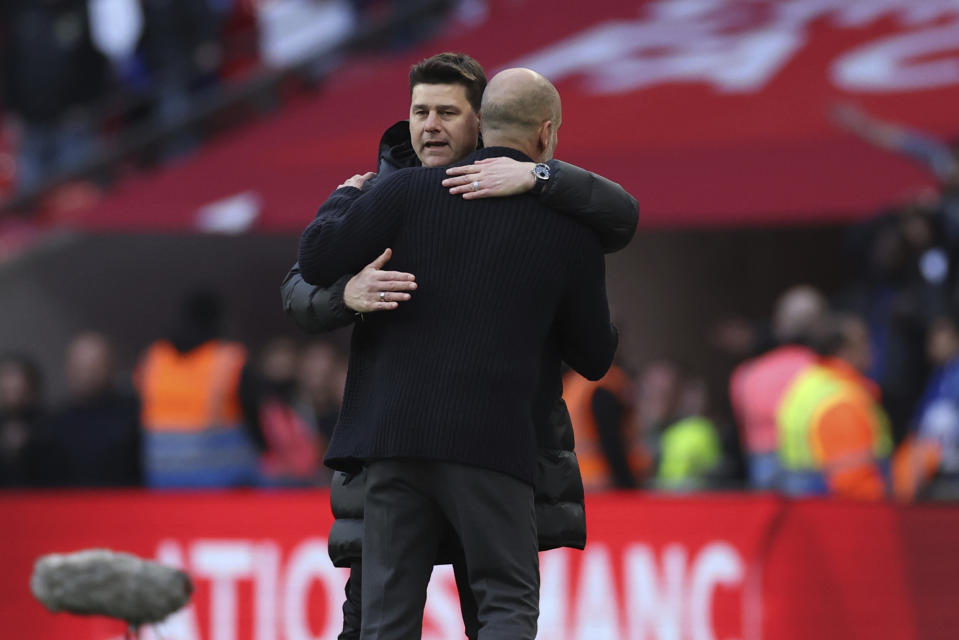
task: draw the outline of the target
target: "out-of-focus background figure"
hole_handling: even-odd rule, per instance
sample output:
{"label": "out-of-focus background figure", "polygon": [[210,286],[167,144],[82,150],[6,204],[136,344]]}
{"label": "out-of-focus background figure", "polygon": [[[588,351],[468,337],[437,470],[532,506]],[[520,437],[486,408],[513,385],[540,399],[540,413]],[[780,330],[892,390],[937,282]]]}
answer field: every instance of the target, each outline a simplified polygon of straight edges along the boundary
{"label": "out-of-focus background figure", "polygon": [[773,312],[772,325],[773,348],[741,365],[733,373],[730,383],[730,394],[741,430],[741,439],[748,453],[749,477],[751,486],[761,489],[775,488],[781,467],[779,452],[779,409],[785,393],[797,374],[815,361],[815,355],[808,345],[811,332],[824,318],[827,304],[821,293],[809,286],[799,286],[789,290],[781,295]]}
{"label": "out-of-focus background figure", "polygon": [[259,422],[266,448],[261,457],[261,471],[267,484],[278,486],[314,486],[328,484],[331,474],[321,463],[332,428],[330,417],[335,422],[341,388],[338,396],[334,389],[343,380],[336,371],[337,355],[333,347],[322,343],[312,344],[302,351],[293,340],[288,338],[276,338],[265,346],[260,356],[261,396],[259,402]]}
{"label": "out-of-focus background figure", "polygon": [[255,486],[258,482],[257,445],[262,448],[253,387],[246,348],[237,343],[221,339],[222,303],[217,295],[209,291],[198,291],[185,297],[180,305],[178,323],[169,336],[156,341],[146,350],[138,367],[137,384],[142,400],[142,422],[144,430],[144,467],[147,486],[159,488]]}
{"label": "out-of-focus background figure", "polygon": [[20,487],[44,484],[44,476],[49,464],[43,459],[42,436],[40,432],[40,422],[42,418],[41,379],[35,364],[23,356],[11,354],[0,357],[0,483],[6,487]]}
{"label": "out-of-focus background figure", "polygon": [[563,380],[563,396],[570,414],[576,444],[575,449],[583,479],[584,488],[588,491],[608,489],[634,489],[647,469],[644,449],[634,420],[632,385],[628,374],[615,363],[603,378],[594,382],[585,379],[574,371],[568,371]]}
{"label": "out-of-focus background figure", "polygon": [[710,411],[706,382],[703,377],[686,372],[681,380],[680,398],[676,420],[663,429],[659,439],[659,459],[656,468],[656,487],[664,490],[691,491],[723,488],[732,478],[727,454],[724,448],[723,437]]}
{"label": "out-of-focus background figure", "polygon": [[5,124],[11,128],[17,144],[16,184],[20,191],[31,191],[51,175],[73,169],[95,152],[98,136],[92,111],[103,96],[107,85],[107,61],[92,42],[87,2],[80,0],[5,1],[0,18],[0,63],[2,70]]}
{"label": "out-of-focus background figure", "polygon": [[868,333],[864,322],[853,316],[826,318],[813,332],[812,343],[818,357],[799,371],[787,385],[777,411],[778,456],[782,469],[778,488],[790,495],[832,494],[859,499],[880,499],[886,495],[886,483],[883,465],[887,462],[892,445],[888,419],[879,402],[879,389],[863,375],[869,364]]}
{"label": "out-of-focus background figure", "polygon": [[69,345],[64,363],[68,397],[51,416],[47,427],[49,436],[58,448],[66,463],[63,473],[66,484],[79,487],[138,486],[142,484],[140,408],[132,389],[119,384],[113,347],[104,335],[86,331],[73,339]]}
{"label": "out-of-focus background figure", "polygon": [[959,386],[959,330],[954,315],[943,315],[935,318],[929,328],[927,340],[927,357],[933,368],[911,424],[910,432],[897,455],[894,465],[894,487],[897,497],[908,501],[923,497],[938,499],[956,499],[959,495]]}

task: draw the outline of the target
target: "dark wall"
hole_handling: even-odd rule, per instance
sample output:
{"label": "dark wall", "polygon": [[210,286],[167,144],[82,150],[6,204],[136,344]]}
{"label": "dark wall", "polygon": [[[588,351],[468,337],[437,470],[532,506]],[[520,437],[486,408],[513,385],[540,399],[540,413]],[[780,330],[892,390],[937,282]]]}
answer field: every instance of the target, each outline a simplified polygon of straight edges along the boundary
{"label": "dark wall", "polygon": [[809,283],[820,287],[830,293],[844,282],[843,227],[810,227],[749,230],[640,231],[627,249],[607,258],[608,286],[615,316],[624,333],[620,354],[633,364],[664,355],[676,356],[693,365],[705,366],[713,355],[708,347],[707,333],[718,319],[733,314],[757,320],[768,317],[774,300],[784,289],[794,284]]}

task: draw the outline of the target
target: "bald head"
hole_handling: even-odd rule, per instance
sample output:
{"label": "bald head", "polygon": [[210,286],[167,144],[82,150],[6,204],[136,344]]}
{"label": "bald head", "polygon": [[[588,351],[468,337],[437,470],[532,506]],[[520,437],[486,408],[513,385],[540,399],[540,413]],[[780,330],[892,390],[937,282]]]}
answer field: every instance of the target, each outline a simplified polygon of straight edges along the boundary
{"label": "bald head", "polygon": [[484,93],[481,106],[481,128],[485,146],[508,146],[524,151],[535,160],[544,161],[551,158],[555,147],[556,133],[561,123],[561,103],[558,91],[544,76],[532,70],[523,68],[511,68],[496,74],[489,82]]}

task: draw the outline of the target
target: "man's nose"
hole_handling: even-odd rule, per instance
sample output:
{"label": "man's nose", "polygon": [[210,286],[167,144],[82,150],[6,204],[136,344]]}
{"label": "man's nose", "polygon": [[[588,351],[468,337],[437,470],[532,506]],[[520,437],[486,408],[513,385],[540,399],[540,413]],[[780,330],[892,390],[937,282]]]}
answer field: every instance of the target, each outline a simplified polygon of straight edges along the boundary
{"label": "man's nose", "polygon": [[430,112],[426,120],[425,126],[426,130],[431,131],[435,131],[439,130],[439,118],[437,112]]}

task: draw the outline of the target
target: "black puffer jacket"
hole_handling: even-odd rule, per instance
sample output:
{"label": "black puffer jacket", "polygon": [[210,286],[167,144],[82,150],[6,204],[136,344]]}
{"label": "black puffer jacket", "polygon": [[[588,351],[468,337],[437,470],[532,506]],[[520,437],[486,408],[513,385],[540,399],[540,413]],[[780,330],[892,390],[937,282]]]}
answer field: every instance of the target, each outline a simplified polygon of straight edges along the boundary
{"label": "black puffer jacket", "polygon": [[[540,448],[537,458],[537,474],[535,484],[535,502],[539,547],[540,552],[564,546],[583,550],[586,540],[586,530],[583,483],[573,446],[572,430],[565,404],[560,400],[550,421],[551,427],[560,433],[569,446],[561,448]],[[349,567],[362,555],[363,514],[366,474],[365,469],[352,475],[338,470],[333,475],[331,491],[331,507],[335,520],[329,533],[328,550],[333,564],[338,567]],[[444,547],[439,550],[436,564],[448,564],[453,556],[453,551]]]}
{"label": "black puffer jacket", "polygon": [[[585,546],[586,532],[583,485],[574,449],[573,432],[566,406],[561,397],[560,362],[556,353],[546,353],[542,369],[544,373],[537,399],[538,414],[533,420],[538,426],[539,451],[535,487],[535,497],[540,551],[564,546],[581,549]],[[638,205],[635,199],[615,183],[570,164],[550,160],[551,176],[538,195],[545,204],[584,223],[596,232],[608,253],[626,247],[634,234],[638,218]],[[303,282],[296,264],[280,286],[284,309],[302,329],[312,333],[330,331],[352,323],[356,315],[343,302],[344,289],[352,274],[347,275],[325,290]],[[331,490],[331,505],[335,521],[329,535],[329,554],[335,566],[346,567],[361,556],[363,504],[365,489],[365,471],[354,474],[335,472]],[[410,143],[407,123],[403,120],[389,128],[381,139],[377,175],[368,185],[398,169],[419,164]],[[441,549],[437,563],[449,562],[450,552]]]}

